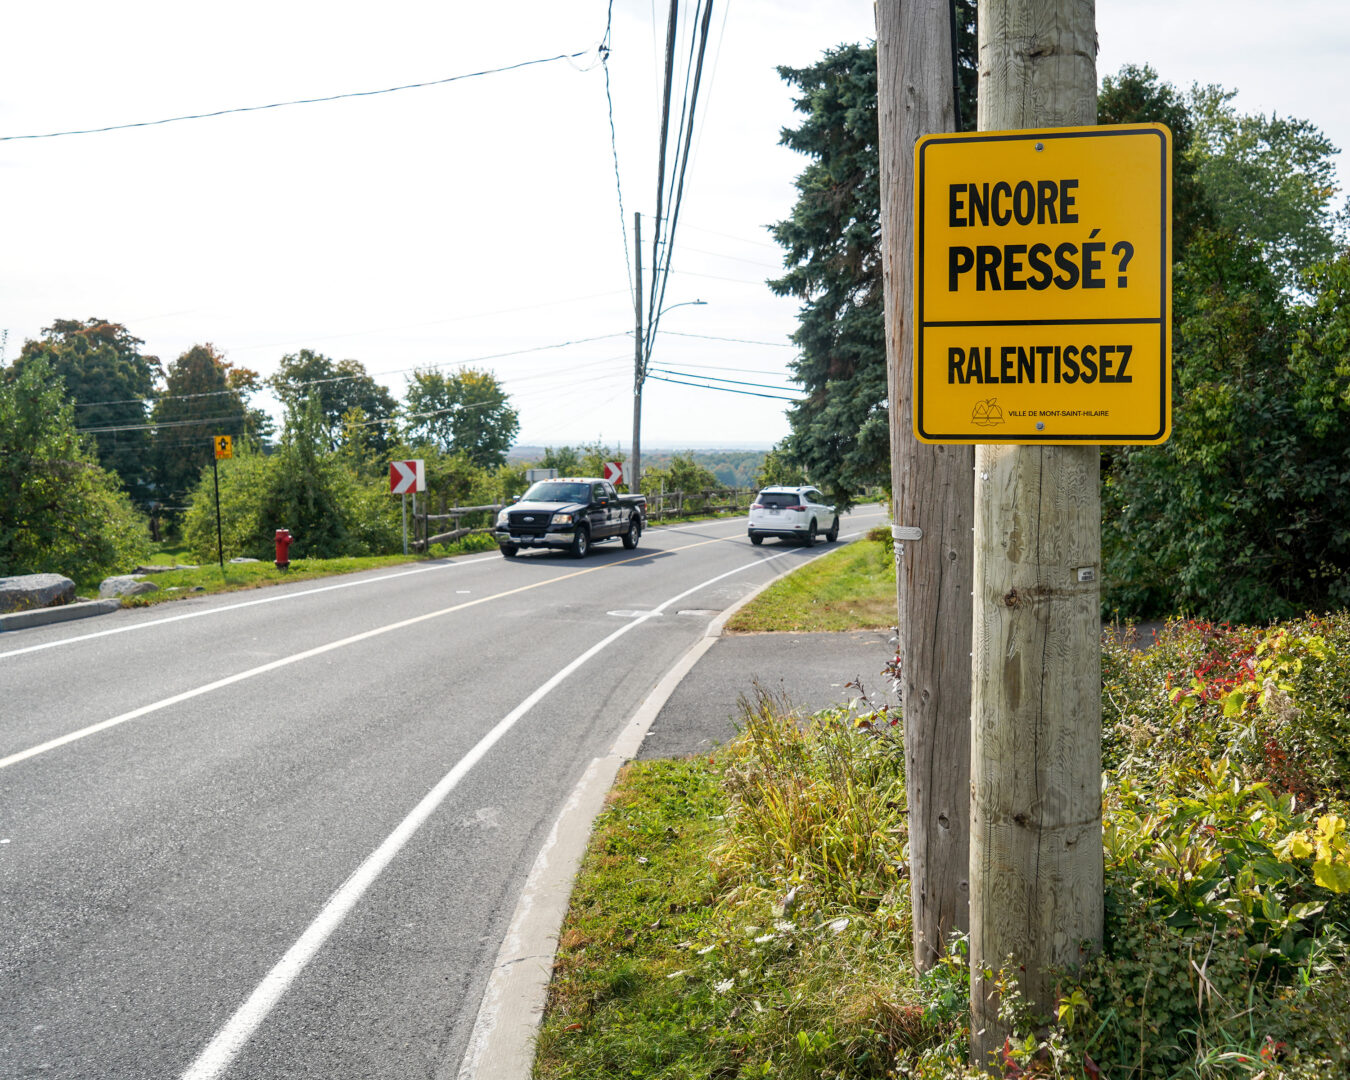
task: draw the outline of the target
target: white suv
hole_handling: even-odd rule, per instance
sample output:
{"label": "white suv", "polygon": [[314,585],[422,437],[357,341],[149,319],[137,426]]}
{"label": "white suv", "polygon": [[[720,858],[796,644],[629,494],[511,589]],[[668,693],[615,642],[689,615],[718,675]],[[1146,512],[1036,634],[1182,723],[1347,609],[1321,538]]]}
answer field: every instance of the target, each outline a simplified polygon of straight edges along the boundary
{"label": "white suv", "polygon": [[777,537],[797,540],[808,546],[815,545],[819,533],[823,533],[828,541],[833,542],[838,538],[839,520],[835,507],[826,503],[823,495],[815,488],[808,486],[772,486],[761,490],[749,511],[748,533],[751,544],[760,545],[765,537]]}

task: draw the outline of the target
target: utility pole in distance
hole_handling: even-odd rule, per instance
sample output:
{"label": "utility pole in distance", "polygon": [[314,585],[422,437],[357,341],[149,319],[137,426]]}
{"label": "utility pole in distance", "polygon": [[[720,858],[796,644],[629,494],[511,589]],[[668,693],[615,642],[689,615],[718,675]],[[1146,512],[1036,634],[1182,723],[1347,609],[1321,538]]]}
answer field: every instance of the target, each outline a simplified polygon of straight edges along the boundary
{"label": "utility pole in distance", "polygon": [[920,135],[955,130],[951,0],[877,0],[877,28],[880,161],[893,502],[902,705],[909,814],[910,868],[915,966],[926,971],[943,955],[949,933],[969,926],[970,673],[973,482],[973,446],[920,443],[911,431],[913,394],[914,146]]}
{"label": "utility pole in distance", "polygon": [[[1103,912],[1100,774],[1100,529],[1099,448],[1094,445],[981,444],[976,448],[970,865],[971,1063],[993,1072],[1007,1032],[998,1018],[998,991],[986,971],[997,973],[1011,955],[1021,991],[1040,1012],[1053,1013],[1052,967],[1073,968],[1101,944]],[[979,129],[987,132],[1096,124],[1095,11],[1094,0],[979,0]]]}
{"label": "utility pole in distance", "polygon": [[642,279],[640,212],[634,212],[636,262],[634,295],[636,321],[635,334],[635,372],[633,425],[631,455],[631,470],[628,486],[630,493],[640,492],[641,467],[640,444],[640,433],[643,383],[645,379],[643,319],[642,312]]}

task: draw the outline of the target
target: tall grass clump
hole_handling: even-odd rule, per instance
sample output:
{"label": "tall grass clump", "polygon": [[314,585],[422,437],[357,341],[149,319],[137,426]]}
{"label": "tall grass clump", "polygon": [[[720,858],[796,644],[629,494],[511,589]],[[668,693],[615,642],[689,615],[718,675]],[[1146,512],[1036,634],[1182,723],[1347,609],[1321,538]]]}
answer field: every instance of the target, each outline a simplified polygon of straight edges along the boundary
{"label": "tall grass clump", "polygon": [[897,717],[871,712],[859,715],[846,708],[827,710],[804,722],[786,700],[757,687],[753,698],[740,700],[741,737],[729,748],[723,783],[731,801],[728,839],[720,854],[723,867],[734,877],[743,896],[759,891],[791,892],[801,909],[874,911],[885,899],[901,897],[907,834],[902,741]]}

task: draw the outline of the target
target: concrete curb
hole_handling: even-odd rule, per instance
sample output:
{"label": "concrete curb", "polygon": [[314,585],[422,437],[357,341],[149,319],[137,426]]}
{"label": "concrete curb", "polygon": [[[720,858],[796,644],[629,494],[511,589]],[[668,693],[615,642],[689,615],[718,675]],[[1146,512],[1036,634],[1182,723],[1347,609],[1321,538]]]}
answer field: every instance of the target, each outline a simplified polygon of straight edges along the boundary
{"label": "concrete curb", "polygon": [[789,574],[843,546],[839,544],[785,570],[732,604],[709,623],[703,636],[670,668],[619,734],[606,757],[594,759],[562,809],[529,874],[490,975],[457,1080],[530,1080],[534,1058],[534,1046],[546,1001],[561,925],[566,913],[575,876],[588,845],[593,825],[623,764],[635,757],[650,727],[681,681],[722,635],[727,621],[760,593]]}
{"label": "concrete curb", "polygon": [[0,614],[0,632],[80,619],[109,613],[121,609],[121,599],[102,599],[12,613]]}

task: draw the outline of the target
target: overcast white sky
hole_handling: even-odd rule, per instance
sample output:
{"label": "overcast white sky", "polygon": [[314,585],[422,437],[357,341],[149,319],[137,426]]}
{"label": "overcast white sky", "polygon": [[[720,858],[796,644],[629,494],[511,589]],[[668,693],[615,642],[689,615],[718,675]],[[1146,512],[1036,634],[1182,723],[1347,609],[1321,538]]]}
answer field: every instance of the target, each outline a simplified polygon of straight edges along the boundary
{"label": "overcast white sky", "polygon": [[[0,142],[0,327],[8,330],[7,360],[55,319],[101,317],[123,323],[166,363],[196,343],[210,341],[235,363],[270,375],[283,355],[307,346],[337,359],[356,358],[398,397],[413,367],[470,365],[495,371],[520,411],[522,444],[630,443],[633,321],[602,69],[593,61],[605,27],[606,0],[517,0],[512,4],[243,0],[228,5],[140,0],[48,0],[0,9],[0,136],[32,135],[396,86],[586,50],[587,56],[427,88],[98,134]],[[717,0],[695,140],[665,306],[707,300],[666,314],[653,366],[785,388],[797,303],[774,297],[762,282],[782,265],[764,226],[789,214],[802,158],[777,145],[780,128],[798,122],[774,65],[807,66],[829,47],[874,36],[871,0]],[[1176,86],[1214,82],[1239,90],[1238,108],[1307,117],[1342,147],[1350,143],[1343,89],[1350,52],[1350,9],[1340,0],[1098,0],[1099,76],[1145,61]],[[665,3],[615,0],[611,66],[625,226],[644,214],[644,265],[649,264]],[[788,431],[781,401],[649,381],[644,399],[644,447],[770,445]]]}

